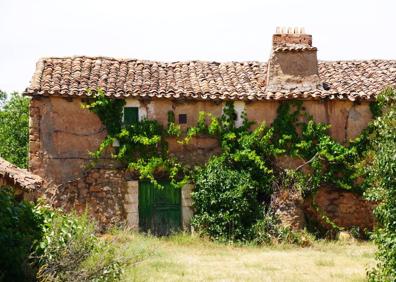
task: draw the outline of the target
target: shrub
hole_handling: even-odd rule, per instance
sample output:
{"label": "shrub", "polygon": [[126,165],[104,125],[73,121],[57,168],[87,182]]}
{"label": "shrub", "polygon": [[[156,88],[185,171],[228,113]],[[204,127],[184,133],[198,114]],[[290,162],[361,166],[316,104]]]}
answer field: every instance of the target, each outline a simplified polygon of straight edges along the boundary
{"label": "shrub", "polygon": [[309,234],[305,231],[294,231],[289,227],[282,226],[278,218],[273,214],[271,210],[268,210],[264,215],[262,219],[258,220],[253,227],[253,231],[254,237],[253,242],[256,244],[265,244],[280,243],[295,244],[301,246],[309,246],[313,240],[314,236]]}
{"label": "shrub", "polygon": [[201,233],[217,240],[224,241],[246,241],[252,239],[252,227],[262,215],[263,205],[260,199],[260,195],[264,193],[267,187],[260,186],[258,182],[254,180],[248,172],[243,170],[236,170],[231,168],[224,157],[214,157],[209,161],[207,165],[198,171],[196,179],[196,186],[195,190],[192,194],[195,209],[195,213],[192,222],[193,226]]}
{"label": "shrub", "polygon": [[33,254],[38,266],[37,278],[41,281],[115,281],[119,279],[122,273],[122,266],[128,262],[117,255],[115,248],[107,242],[98,238],[95,234],[95,225],[86,214],[79,216],[75,214],[64,214],[39,205],[36,211],[44,217],[44,223],[43,227],[44,235],[42,240],[37,246]]}
{"label": "shrub", "polygon": [[11,95],[7,95],[3,92],[0,91],[0,156],[12,163],[20,167],[25,168],[27,167],[28,153],[28,145],[29,103],[29,98],[23,96],[17,93],[12,93]]}
{"label": "shrub", "polygon": [[130,260],[141,261],[140,254],[127,254],[116,248],[112,242],[100,239],[95,232],[95,223],[85,214],[80,216],[73,213],[67,214],[52,209],[41,204],[35,206],[31,203],[16,200],[11,189],[2,187],[0,191],[0,281],[118,281],[123,273],[123,268]]}
{"label": "shrub", "polygon": [[15,198],[11,190],[4,188],[0,188],[0,281],[29,281],[34,279],[34,272],[29,263],[29,255],[33,244],[41,238],[42,232],[41,228],[42,218],[33,211],[33,205],[24,201],[18,202]]}
{"label": "shrub", "polygon": [[372,158],[372,164],[369,169],[370,171],[369,175],[373,187],[369,194],[371,198],[380,202],[375,210],[375,214],[377,218],[377,227],[373,237],[378,247],[377,258],[378,262],[376,267],[369,275],[370,281],[396,281],[396,130],[396,89],[389,88],[382,93],[378,99],[383,111],[381,116],[374,121],[374,126],[376,130],[371,140],[374,151],[370,154]]}

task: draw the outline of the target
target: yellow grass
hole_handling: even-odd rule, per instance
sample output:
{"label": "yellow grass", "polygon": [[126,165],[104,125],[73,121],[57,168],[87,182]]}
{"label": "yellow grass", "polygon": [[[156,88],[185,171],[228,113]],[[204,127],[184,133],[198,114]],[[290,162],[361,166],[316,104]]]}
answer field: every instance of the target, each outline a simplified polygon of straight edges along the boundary
{"label": "yellow grass", "polygon": [[264,247],[224,245],[193,236],[180,234],[167,238],[157,238],[130,233],[120,233],[114,236],[121,249],[139,256],[138,260],[127,268],[124,277],[124,281],[278,281],[365,281],[366,271],[374,265],[374,255],[375,249],[372,243],[346,242],[329,242],[321,241],[314,243],[312,247],[304,248],[287,245],[280,245]]}

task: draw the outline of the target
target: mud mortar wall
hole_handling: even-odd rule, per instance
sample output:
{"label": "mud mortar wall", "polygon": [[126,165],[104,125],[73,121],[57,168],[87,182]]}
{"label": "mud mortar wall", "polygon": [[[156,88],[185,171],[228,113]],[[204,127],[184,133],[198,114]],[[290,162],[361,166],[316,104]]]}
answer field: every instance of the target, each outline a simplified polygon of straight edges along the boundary
{"label": "mud mortar wall", "polygon": [[[96,150],[106,135],[106,130],[96,115],[88,110],[81,108],[81,98],[43,97],[39,98],[33,97],[30,104],[29,157],[29,167],[31,172],[42,177],[45,181],[41,194],[47,195],[55,206],[80,210],[88,206],[100,221],[106,223],[125,220],[127,215],[124,209],[123,203],[129,179],[121,171],[117,170],[113,161],[109,159],[103,159],[95,170],[88,171],[87,166],[90,160],[89,153]],[[348,101],[309,100],[304,102],[303,107],[317,121],[331,124],[331,135],[337,140],[344,143],[351,138],[355,137],[364,129],[371,118],[371,114],[368,103],[359,104]],[[162,99],[156,100],[137,100],[133,102],[139,105],[139,110],[150,119],[155,119],[165,126],[167,125],[167,113],[174,110],[177,122],[179,114],[187,114],[187,123],[181,126],[183,130],[195,125],[200,111],[210,112],[216,116],[221,116],[224,104],[207,101],[174,101]],[[168,138],[170,154],[176,156],[187,165],[203,164],[211,155],[221,153],[216,139],[203,136],[191,140],[190,144],[184,146],[177,143],[175,138]],[[277,114],[278,101],[253,101],[249,102],[238,102],[238,111],[245,110],[249,119],[259,123],[264,122],[270,126]],[[341,200],[336,202],[342,204]]]}

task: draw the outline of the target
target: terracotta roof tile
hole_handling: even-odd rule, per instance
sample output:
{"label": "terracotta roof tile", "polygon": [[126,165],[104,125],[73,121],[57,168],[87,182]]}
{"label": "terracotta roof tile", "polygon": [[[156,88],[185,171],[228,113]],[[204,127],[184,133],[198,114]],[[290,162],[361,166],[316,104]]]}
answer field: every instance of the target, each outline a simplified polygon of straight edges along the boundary
{"label": "terracotta roof tile", "polygon": [[24,169],[19,168],[0,157],[0,178],[4,179],[9,185],[18,187],[22,190],[27,192],[31,192],[36,190],[40,188],[42,184],[42,179],[38,176],[31,173]]}
{"label": "terracotta roof tile", "polygon": [[[64,58],[45,58],[38,61],[30,86],[26,89],[25,94],[30,95],[47,95],[78,96],[93,95],[86,92],[87,89],[95,90],[99,87],[105,90],[106,95],[114,97],[146,97],[225,100],[300,99],[373,99],[385,87],[389,85],[396,86],[396,60],[338,61],[319,61],[319,76],[325,86],[316,90],[307,90],[302,87],[291,91],[269,92],[266,88],[267,63],[255,62],[228,62],[224,63],[195,61],[164,63],[160,62],[100,57],[66,57]],[[279,47],[288,49],[278,51],[294,51],[283,47]]]}
{"label": "terracotta roof tile", "polygon": [[283,44],[279,45],[278,44],[275,48],[274,46],[273,52],[283,52],[302,51],[317,51],[317,48],[306,44]]}

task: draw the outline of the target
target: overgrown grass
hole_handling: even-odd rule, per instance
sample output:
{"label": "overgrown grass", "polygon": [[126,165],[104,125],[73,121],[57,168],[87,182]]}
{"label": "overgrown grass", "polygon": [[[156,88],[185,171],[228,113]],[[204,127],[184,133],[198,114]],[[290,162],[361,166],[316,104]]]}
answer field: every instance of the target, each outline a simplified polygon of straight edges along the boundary
{"label": "overgrown grass", "polygon": [[128,232],[117,232],[110,236],[118,247],[135,253],[134,257],[142,258],[126,268],[123,278],[124,281],[366,281],[366,271],[374,265],[374,256],[375,248],[373,244],[368,242],[353,242],[317,241],[310,247],[305,248],[284,244],[260,247],[254,246],[216,243],[206,239],[184,234],[178,234],[168,237],[158,238],[150,236]]}

